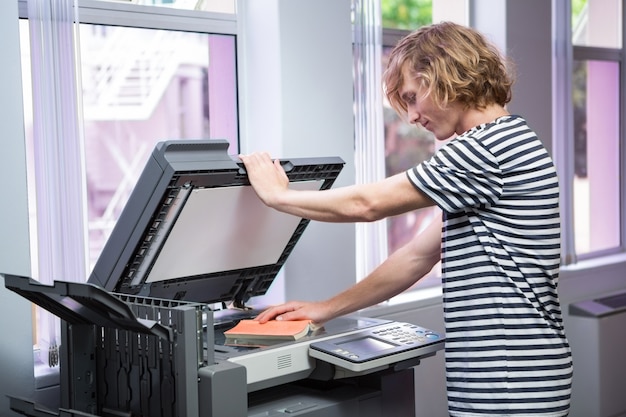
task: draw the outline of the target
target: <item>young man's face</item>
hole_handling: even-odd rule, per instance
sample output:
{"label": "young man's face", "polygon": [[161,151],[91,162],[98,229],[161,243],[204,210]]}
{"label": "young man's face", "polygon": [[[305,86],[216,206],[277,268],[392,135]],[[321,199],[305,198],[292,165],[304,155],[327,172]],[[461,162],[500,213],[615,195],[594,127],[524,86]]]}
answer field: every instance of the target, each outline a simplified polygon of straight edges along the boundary
{"label": "young man's face", "polygon": [[433,133],[437,140],[445,140],[459,133],[460,121],[462,113],[462,106],[452,103],[443,108],[438,107],[427,94],[427,90],[419,83],[405,66],[403,69],[403,84],[400,89],[400,96],[407,108],[408,121],[413,124],[419,124],[426,129]]}

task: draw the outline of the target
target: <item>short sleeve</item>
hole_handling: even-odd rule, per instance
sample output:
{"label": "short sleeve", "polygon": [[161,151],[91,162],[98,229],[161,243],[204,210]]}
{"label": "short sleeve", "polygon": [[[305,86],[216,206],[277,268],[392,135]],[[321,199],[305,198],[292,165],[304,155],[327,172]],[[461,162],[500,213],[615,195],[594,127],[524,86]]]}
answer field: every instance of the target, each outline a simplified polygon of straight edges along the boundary
{"label": "short sleeve", "polygon": [[429,196],[442,210],[452,213],[466,210],[470,208],[483,207],[494,205],[502,195],[503,183],[502,173],[497,158],[473,138],[456,138],[444,146],[429,160],[407,171],[407,176],[414,186]]}

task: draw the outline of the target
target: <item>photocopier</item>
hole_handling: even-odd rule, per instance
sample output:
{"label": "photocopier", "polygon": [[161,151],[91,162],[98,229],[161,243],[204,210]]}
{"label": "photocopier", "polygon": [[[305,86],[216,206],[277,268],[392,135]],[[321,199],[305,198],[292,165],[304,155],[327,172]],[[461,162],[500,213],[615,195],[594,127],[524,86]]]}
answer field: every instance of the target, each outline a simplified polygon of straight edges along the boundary
{"label": "photocopier", "polygon": [[[228,154],[228,142],[221,140],[171,140],[157,143],[87,282],[79,283],[59,279],[48,285],[23,276],[3,274],[6,287],[61,318],[59,410],[51,409],[24,398],[10,397],[10,409],[28,416],[262,417],[283,416],[415,416],[414,367],[443,348],[444,335],[414,324],[347,315],[325,323],[295,341],[266,342],[232,346],[227,343],[223,333],[243,319],[252,318],[260,311],[245,305],[252,298],[266,293],[310,221],[265,207],[255,194],[240,160]],[[294,190],[324,190],[330,188],[345,164],[338,156],[280,160]]]}

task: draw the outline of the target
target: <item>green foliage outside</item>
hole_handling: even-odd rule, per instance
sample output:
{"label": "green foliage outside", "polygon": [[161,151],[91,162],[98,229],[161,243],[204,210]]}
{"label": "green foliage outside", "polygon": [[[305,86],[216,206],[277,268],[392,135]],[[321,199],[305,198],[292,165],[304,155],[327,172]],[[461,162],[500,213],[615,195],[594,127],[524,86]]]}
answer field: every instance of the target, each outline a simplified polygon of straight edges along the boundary
{"label": "green foliage outside", "polygon": [[[587,89],[586,85],[587,77],[587,68],[586,61],[575,61],[572,73],[572,97],[575,109],[581,109],[585,111],[584,109],[586,101],[586,93]],[[573,29],[576,25],[581,17],[582,10],[586,7],[588,0],[571,0],[572,14],[571,24]]]}
{"label": "green foliage outside", "polygon": [[381,0],[382,18],[383,27],[388,28],[411,30],[432,23],[432,0]]}
{"label": "green foliage outside", "polygon": [[587,4],[588,0],[571,0],[572,14],[572,22],[571,20],[572,27],[576,27],[575,26],[578,21],[581,12]]}
{"label": "green foliage outside", "polygon": [[[432,0],[381,0],[382,18],[383,27],[390,28],[412,30],[424,25],[432,23]],[[587,4],[588,0],[571,0],[572,14],[572,25],[575,25],[581,12]]]}

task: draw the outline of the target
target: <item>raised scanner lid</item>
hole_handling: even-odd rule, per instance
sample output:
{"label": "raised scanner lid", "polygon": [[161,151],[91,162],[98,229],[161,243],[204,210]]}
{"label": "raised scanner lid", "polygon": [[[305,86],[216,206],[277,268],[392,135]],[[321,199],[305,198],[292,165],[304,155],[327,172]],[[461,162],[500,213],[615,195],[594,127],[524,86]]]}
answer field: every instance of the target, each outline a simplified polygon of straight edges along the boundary
{"label": "raised scanner lid", "polygon": [[[265,206],[257,197],[248,180],[242,163],[227,154],[228,142],[220,140],[171,140],[157,144],[93,270],[89,282],[114,292],[166,299],[211,303],[232,301],[242,306],[250,297],[265,294],[310,221],[282,213]],[[291,187],[298,189],[321,190],[330,188],[344,166],[344,161],[337,157],[318,157],[280,160],[289,178]]]}

